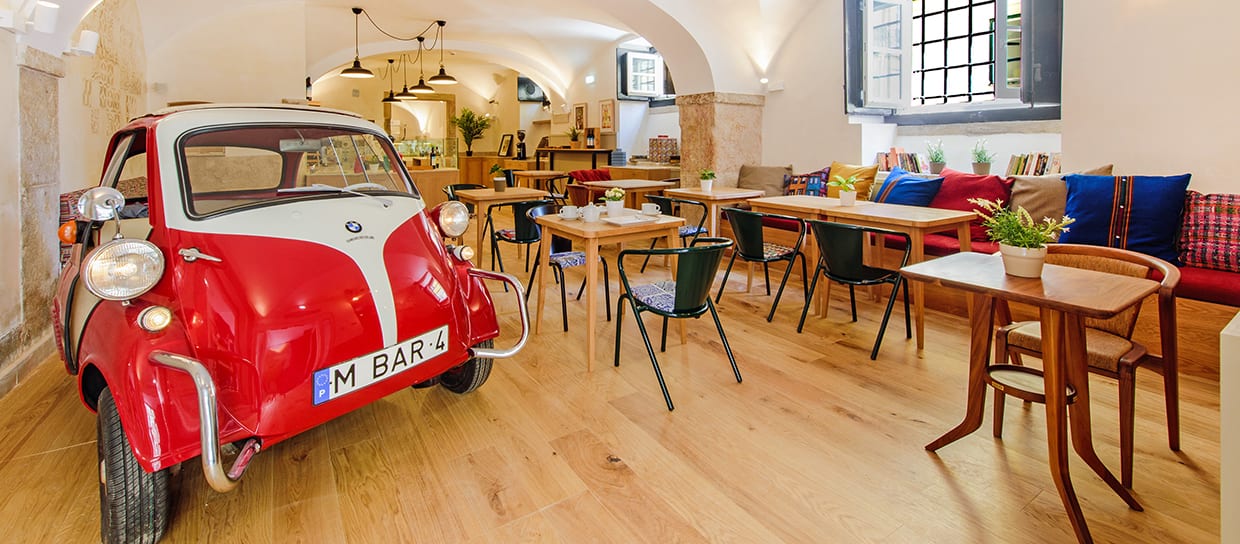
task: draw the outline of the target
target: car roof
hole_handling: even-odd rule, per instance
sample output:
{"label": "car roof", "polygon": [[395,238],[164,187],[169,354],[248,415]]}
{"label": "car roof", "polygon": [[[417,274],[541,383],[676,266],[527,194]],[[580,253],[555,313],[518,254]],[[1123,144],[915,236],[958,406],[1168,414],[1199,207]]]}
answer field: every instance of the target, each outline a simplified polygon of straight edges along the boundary
{"label": "car roof", "polygon": [[333,113],[361,119],[362,116],[354,112],[329,108],[325,108],[303,104],[246,103],[198,103],[180,105],[164,108],[144,115],[137,118],[162,117],[186,111],[241,109],[270,109],[292,111],[305,111],[325,113]]}

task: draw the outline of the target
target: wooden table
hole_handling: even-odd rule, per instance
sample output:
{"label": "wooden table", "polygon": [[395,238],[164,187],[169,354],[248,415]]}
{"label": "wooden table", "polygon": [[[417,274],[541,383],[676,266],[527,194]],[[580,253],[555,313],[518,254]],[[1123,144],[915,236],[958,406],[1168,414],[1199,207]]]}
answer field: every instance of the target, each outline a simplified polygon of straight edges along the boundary
{"label": "wooden table", "polygon": [[[978,216],[972,212],[915,206],[859,201],[853,206],[842,206],[836,198],[800,195],[752,199],[748,201],[754,210],[806,218],[888,229],[908,234],[911,239],[909,264],[925,261],[924,238],[926,234],[944,231],[955,231],[960,242],[960,253],[971,252],[970,222]],[[916,342],[918,350],[924,349],[924,285],[914,282],[911,286],[914,302]],[[817,264],[817,245],[810,241],[813,233],[807,233],[807,257]],[[878,236],[878,243],[881,248],[883,238]],[[825,304],[825,298],[820,300],[820,304]],[[823,289],[824,298],[828,290]]]}
{"label": "wooden table", "polygon": [[699,201],[707,205],[709,217],[707,223],[710,236],[718,236],[718,223],[722,207],[729,206],[755,198],[761,197],[765,194],[763,190],[746,189],[731,187],[716,187],[711,191],[704,191],[697,187],[692,188],[684,188],[668,189],[664,191],[665,195],[678,198]]}
{"label": "wooden table", "polygon": [[[683,217],[659,216],[653,221],[622,226],[615,225],[602,220],[595,222],[585,222],[581,220],[565,220],[557,215],[546,215],[536,218],[537,223],[542,226],[542,239],[546,241],[557,235],[581,243],[585,246],[586,260],[586,354],[587,370],[591,370],[595,356],[596,340],[599,251],[600,245],[663,237],[667,237],[670,248],[679,237],[679,228],[685,224]],[[540,247],[542,264],[537,273],[537,301],[534,328],[535,334],[539,333],[545,298],[545,280],[551,249],[551,243],[543,243]]]}
{"label": "wooden table", "polygon": [[481,266],[484,249],[490,244],[484,245],[485,234],[483,228],[486,214],[493,205],[546,198],[550,195],[545,191],[520,187],[511,187],[504,191],[496,191],[492,189],[469,189],[456,191],[457,198],[463,203],[472,204],[475,208],[474,222],[477,234],[477,243],[475,254],[476,265]]}
{"label": "wooden table", "polygon": [[550,170],[519,170],[512,173],[516,185],[542,190],[542,182],[546,180],[566,175],[564,171]]}
{"label": "wooden table", "polygon": [[[965,416],[961,423],[925,447],[928,451],[935,451],[978,429],[983,421],[996,298],[1037,306],[1040,311],[1048,448],[1051,473],[1078,540],[1087,543],[1092,541],[1070,478],[1067,446],[1070,430],[1072,445],[1079,456],[1134,510],[1142,510],[1141,506],[1099,459],[1092,445],[1084,319],[1112,317],[1157,291],[1159,283],[1147,279],[1046,264],[1041,278],[1022,278],[1006,275],[999,256],[974,253],[960,253],[906,267],[901,270],[908,279],[964,290],[968,294],[971,324],[969,373]],[[1070,386],[1075,389],[1075,399],[1070,405],[1066,390]]]}
{"label": "wooden table", "polygon": [[631,179],[618,180],[587,182],[581,182],[582,185],[599,188],[620,188],[625,190],[626,204],[627,208],[639,209],[644,199],[640,198],[645,193],[660,193],[667,189],[676,187],[677,183],[660,181]]}

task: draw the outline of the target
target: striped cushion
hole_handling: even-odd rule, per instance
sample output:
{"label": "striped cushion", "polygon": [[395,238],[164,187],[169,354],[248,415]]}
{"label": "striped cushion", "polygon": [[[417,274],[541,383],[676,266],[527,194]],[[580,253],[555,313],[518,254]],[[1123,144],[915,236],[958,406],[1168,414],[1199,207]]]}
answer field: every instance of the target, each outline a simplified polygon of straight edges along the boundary
{"label": "striped cushion", "polygon": [[644,305],[666,312],[673,312],[675,303],[675,295],[676,283],[673,281],[664,281],[651,284],[636,285],[632,286],[631,295],[639,302]]}
{"label": "striped cushion", "polygon": [[579,251],[568,251],[566,252],[551,254],[549,259],[551,263],[562,268],[580,266],[584,264],[586,259],[585,252]]}
{"label": "striped cushion", "polygon": [[1122,248],[1151,255],[1179,265],[1179,260],[1175,245],[1185,202],[1186,189],[1190,179],[1190,174],[1175,176],[1097,176],[1072,174],[1065,177],[1068,193],[1065,213],[1077,221],[1060,237],[1059,242],[1087,244]]}
{"label": "striped cushion", "polygon": [[793,248],[768,242],[764,242],[763,247],[764,257],[770,259],[771,259],[787,255],[793,252]]}
{"label": "striped cushion", "polygon": [[1185,266],[1191,266],[1236,272],[1240,272],[1240,194],[1202,194],[1195,191],[1188,191],[1180,242],[1180,257]]}
{"label": "striped cushion", "polygon": [[687,237],[706,233],[707,229],[703,227],[693,226],[683,226],[679,228],[679,235],[682,237]]}

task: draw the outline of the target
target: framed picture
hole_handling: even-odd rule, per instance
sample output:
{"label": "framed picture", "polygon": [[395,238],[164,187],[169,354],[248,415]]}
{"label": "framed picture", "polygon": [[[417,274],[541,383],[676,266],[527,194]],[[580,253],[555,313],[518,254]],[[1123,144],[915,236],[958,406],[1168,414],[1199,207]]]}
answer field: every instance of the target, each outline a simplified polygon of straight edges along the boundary
{"label": "framed picture", "polygon": [[573,109],[573,118],[572,120],[575,127],[583,132],[587,125],[587,103],[575,103]]}
{"label": "framed picture", "polygon": [[502,157],[507,157],[511,155],[512,148],[513,134],[503,134],[499,146],[498,155]]}
{"label": "framed picture", "polygon": [[600,128],[602,133],[614,133],[616,129],[616,116],[615,118],[616,103],[614,99],[600,100],[599,106],[600,110]]}

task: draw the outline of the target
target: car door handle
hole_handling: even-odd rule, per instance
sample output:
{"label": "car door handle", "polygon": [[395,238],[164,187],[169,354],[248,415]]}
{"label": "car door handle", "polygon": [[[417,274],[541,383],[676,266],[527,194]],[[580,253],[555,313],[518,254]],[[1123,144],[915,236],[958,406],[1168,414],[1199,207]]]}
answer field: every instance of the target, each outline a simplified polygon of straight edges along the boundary
{"label": "car door handle", "polygon": [[220,258],[202,253],[196,248],[186,248],[178,251],[178,255],[182,256],[185,262],[193,262],[200,259],[203,260],[215,262],[223,262]]}

